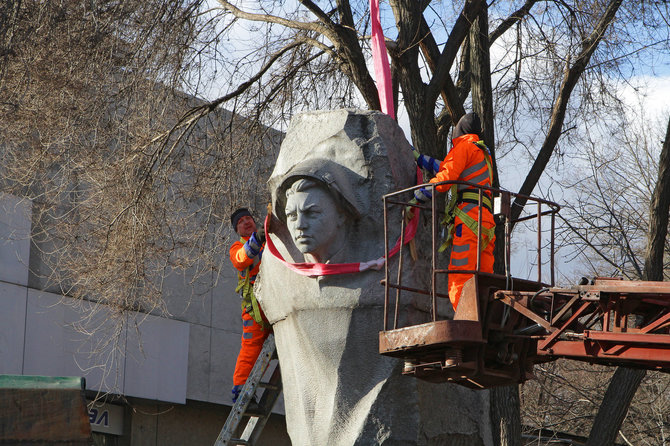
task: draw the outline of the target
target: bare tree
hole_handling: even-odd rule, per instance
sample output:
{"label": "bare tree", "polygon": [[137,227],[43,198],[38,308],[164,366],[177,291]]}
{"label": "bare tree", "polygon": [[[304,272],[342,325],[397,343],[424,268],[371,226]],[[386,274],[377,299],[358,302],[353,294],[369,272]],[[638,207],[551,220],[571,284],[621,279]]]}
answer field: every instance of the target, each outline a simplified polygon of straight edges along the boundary
{"label": "bare tree", "polygon": [[[622,275],[630,279],[663,281],[670,247],[667,242],[668,215],[670,208],[670,167],[669,160],[670,120],[662,142],[654,121],[642,114],[632,117],[629,111],[603,127],[624,129],[606,143],[600,142],[603,129],[591,128],[594,139],[578,164],[585,164],[586,175],[578,175],[579,181],[572,185],[573,199],[563,216],[566,230],[563,234],[563,245],[574,248],[573,252],[594,275]],[[665,374],[648,374],[645,370],[619,368],[612,374],[602,367],[597,373],[584,367],[548,366],[540,369],[542,389],[535,394],[545,395],[545,410],[530,404],[526,412],[536,425],[551,425],[576,427],[580,434],[589,434],[589,445],[613,444],[619,435],[630,444],[663,444],[670,420],[659,408],[668,403],[667,398],[655,395],[658,388],[667,390],[670,380]],[[562,397],[551,394],[558,389],[555,380],[560,380]],[[600,388],[608,379],[609,385],[603,398]],[[542,415],[545,419],[536,418],[533,413]],[[626,426],[621,427],[630,412]],[[590,388],[584,385],[589,382],[593,383]],[[565,396],[573,389],[574,395]],[[641,401],[632,401],[635,396]]]}
{"label": "bare tree", "polygon": [[[582,274],[610,276],[622,276],[631,280],[663,280],[667,264],[667,252],[670,247],[665,239],[665,232],[657,228],[664,224],[653,201],[658,201],[662,206],[664,198],[661,192],[665,144],[658,133],[657,123],[645,114],[632,115],[630,111],[602,127],[591,129],[592,135],[584,140],[587,149],[572,165],[572,172],[579,172],[564,181],[567,190],[572,193],[562,215],[565,231],[560,234],[562,246],[570,249],[570,255],[582,259]],[[603,142],[601,131],[611,135],[607,142]],[[612,135],[613,127],[619,129],[616,135]],[[649,260],[652,252],[654,261]]]}
{"label": "bare tree", "polygon": [[[611,367],[594,365],[568,360],[559,360],[555,362],[535,366],[536,379],[523,384],[521,395],[521,409],[524,431],[526,435],[541,429],[558,433],[567,433],[579,436],[586,440],[594,427],[594,421],[603,401],[607,384],[620,369],[615,370]],[[668,418],[670,378],[665,372],[648,372],[638,387],[624,389],[617,397],[634,393],[634,398],[624,410],[625,422],[615,429],[612,442],[602,441],[602,436],[596,444],[610,444],[617,438],[617,444],[651,445],[658,446],[667,443],[670,422]],[[618,419],[612,418],[613,424]],[[614,412],[608,412],[614,416]]]}
{"label": "bare tree", "polygon": [[[351,107],[379,109],[376,88],[367,64],[370,56],[367,1],[287,2],[265,0],[249,2],[186,0],[63,2],[7,1],[0,10],[0,123],[3,190],[33,198],[39,223],[34,240],[51,262],[42,274],[67,293],[107,303],[121,310],[161,308],[161,281],[170,270],[191,269],[194,275],[216,273],[225,243],[217,236],[234,201],[251,200],[277,136],[269,127],[284,128],[293,113],[305,109]],[[534,164],[520,192],[530,194],[553,159],[578,150],[576,123],[610,114],[618,99],[608,80],[631,78],[627,68],[644,60],[645,51],[667,50],[667,7],[653,2],[622,4],[621,0],[487,2],[466,0],[460,4],[410,0],[390,0],[384,21],[399,105],[409,119],[412,143],[422,152],[443,158],[452,124],[470,107],[483,115],[485,133],[497,164],[506,156]],[[502,433],[500,444],[519,444],[518,409],[508,393],[494,396],[492,417]],[[540,151],[534,150],[538,132],[544,135]],[[507,406],[505,415],[494,408]],[[222,105],[236,114],[222,112]],[[196,99],[207,93],[209,100]]]}
{"label": "bare tree", "polygon": [[[664,262],[670,207],[670,119],[669,119],[666,133],[660,157],[657,182],[652,195],[649,211],[649,224],[648,241],[644,261],[644,280],[662,281],[664,277]],[[618,368],[612,378],[591,430],[588,445],[592,446],[613,443],[618,434],[631,402],[642,380],[646,374],[646,370],[638,370],[623,368]]]}

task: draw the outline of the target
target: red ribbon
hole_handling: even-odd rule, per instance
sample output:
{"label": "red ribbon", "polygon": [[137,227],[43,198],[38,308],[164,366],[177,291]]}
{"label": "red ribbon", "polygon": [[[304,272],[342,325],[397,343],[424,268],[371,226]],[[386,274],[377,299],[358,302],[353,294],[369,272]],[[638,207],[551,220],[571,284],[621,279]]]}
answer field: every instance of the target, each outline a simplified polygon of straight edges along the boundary
{"label": "red ribbon", "polygon": [[[366,262],[331,264],[302,262],[298,263],[287,262],[279,252],[273,243],[268,228],[269,216],[267,216],[264,223],[265,231],[267,235],[266,240],[266,246],[270,253],[288,268],[297,273],[306,276],[319,276],[356,273],[372,269],[378,270],[382,268],[385,262],[384,256],[377,259]],[[419,213],[417,208],[412,218],[405,228],[404,244],[409,243],[415,236],[418,225],[419,217]],[[400,249],[401,238],[399,237],[394,246],[389,253],[389,257],[394,256]]]}

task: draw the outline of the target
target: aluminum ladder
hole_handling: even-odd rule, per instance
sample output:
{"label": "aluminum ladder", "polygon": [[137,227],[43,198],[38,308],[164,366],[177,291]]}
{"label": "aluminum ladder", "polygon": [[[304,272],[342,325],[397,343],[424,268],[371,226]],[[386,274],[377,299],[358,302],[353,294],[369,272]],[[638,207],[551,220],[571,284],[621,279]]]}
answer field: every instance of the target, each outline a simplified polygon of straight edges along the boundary
{"label": "aluminum ladder", "polygon": [[[273,359],[277,359],[274,335],[270,334],[266,340],[253,368],[236,401],[216,441],[214,446],[233,445],[254,445],[258,440],[282,389],[280,372],[278,360],[268,382],[260,382]],[[265,389],[258,403],[260,411],[249,411],[248,407],[259,386]],[[246,426],[240,438],[232,438],[245,416],[249,417]]]}

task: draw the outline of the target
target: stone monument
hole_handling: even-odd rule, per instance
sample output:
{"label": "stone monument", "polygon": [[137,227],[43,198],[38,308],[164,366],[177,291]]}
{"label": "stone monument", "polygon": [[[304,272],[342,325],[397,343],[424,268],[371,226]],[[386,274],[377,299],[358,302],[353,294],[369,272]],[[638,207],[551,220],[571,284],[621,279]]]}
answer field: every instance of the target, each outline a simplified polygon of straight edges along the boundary
{"label": "stone monument", "polygon": [[[488,394],[449,384],[432,384],[401,375],[403,361],[378,355],[378,333],[383,327],[384,290],[380,283],[384,272],[371,269],[359,273],[316,276],[299,275],[265,249],[256,293],[274,330],[282,375],[288,432],[294,445],[492,445],[488,411]],[[268,236],[285,262],[335,264],[367,262],[384,256],[383,210],[382,195],[415,184],[415,165],[410,147],[398,125],[387,115],[372,111],[337,110],[305,113],[296,116],[291,123],[269,182],[273,203],[273,218]],[[427,279],[428,258],[405,262],[403,283],[411,287]],[[427,316],[422,310],[421,295],[416,295],[401,311],[418,322]],[[399,234],[398,227],[388,240],[392,246]]]}

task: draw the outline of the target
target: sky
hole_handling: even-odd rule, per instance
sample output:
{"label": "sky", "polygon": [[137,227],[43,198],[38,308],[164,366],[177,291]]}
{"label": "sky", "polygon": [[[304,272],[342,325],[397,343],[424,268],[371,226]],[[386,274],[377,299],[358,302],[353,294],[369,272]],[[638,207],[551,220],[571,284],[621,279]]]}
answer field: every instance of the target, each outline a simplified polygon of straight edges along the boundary
{"label": "sky", "polygon": [[645,87],[637,89],[629,85],[624,88],[623,93],[625,99],[631,107],[637,107],[644,108],[650,116],[661,118],[670,114],[670,73],[657,76],[639,76],[633,79],[631,84],[647,85]]}

